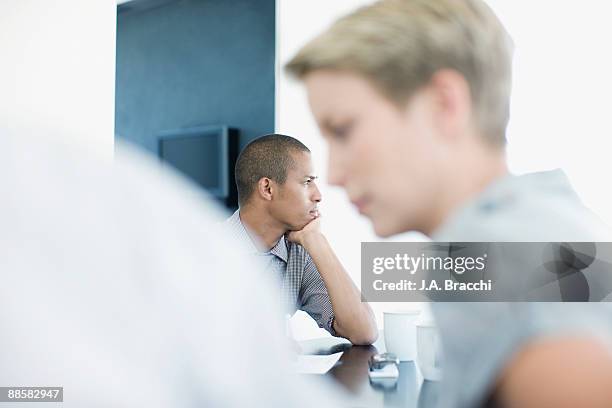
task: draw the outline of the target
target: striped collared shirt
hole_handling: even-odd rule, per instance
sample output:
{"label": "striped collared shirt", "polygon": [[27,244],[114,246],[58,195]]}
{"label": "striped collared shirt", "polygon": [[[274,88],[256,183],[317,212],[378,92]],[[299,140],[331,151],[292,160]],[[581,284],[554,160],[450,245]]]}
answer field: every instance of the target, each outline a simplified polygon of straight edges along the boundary
{"label": "striped collared shirt", "polygon": [[320,327],[325,329],[333,335],[336,335],[333,325],[334,315],[329,296],[324,283],[310,255],[301,245],[286,240],[284,235],[267,253],[259,251],[241,220],[239,210],[227,219],[226,223],[232,235],[244,242],[253,251],[249,254],[259,257],[263,257],[266,271],[273,274],[278,280],[280,284],[282,297],[289,311],[293,313],[298,309],[305,311],[315,320]]}

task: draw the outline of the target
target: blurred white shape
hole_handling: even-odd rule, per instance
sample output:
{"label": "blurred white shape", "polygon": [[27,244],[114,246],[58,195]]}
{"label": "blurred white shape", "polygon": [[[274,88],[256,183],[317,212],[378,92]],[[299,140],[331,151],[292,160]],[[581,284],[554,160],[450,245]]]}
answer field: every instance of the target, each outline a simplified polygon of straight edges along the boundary
{"label": "blurred white shape", "polygon": [[[22,134],[9,138],[0,126],[0,190],[6,192],[0,202],[0,325],[3,331],[0,341],[4,365],[10,369],[0,370],[0,384],[19,386],[64,386],[64,407],[190,407],[197,406],[258,407],[321,406],[320,392],[290,373],[286,338],[283,334],[280,303],[265,275],[236,255],[239,243],[231,242],[219,225],[225,215],[192,186],[133,153],[118,147],[116,160],[111,164],[76,149],[57,146]],[[326,398],[334,398],[333,390],[321,391]]]}
{"label": "blurred white shape", "polygon": [[343,354],[343,351],[329,355],[298,355],[293,367],[294,372],[301,374],[325,374],[333,367]]}

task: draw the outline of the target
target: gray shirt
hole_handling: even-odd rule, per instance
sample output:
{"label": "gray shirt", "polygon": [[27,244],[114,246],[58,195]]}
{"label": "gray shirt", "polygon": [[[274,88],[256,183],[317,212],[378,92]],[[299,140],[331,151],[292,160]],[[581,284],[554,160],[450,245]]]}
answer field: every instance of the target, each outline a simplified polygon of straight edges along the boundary
{"label": "gray shirt", "polygon": [[289,313],[293,313],[298,309],[305,311],[317,322],[318,326],[325,329],[333,335],[337,335],[333,328],[334,314],[327,290],[318,270],[309,254],[301,245],[287,241],[284,236],[267,252],[259,251],[241,220],[238,209],[226,222],[232,236],[241,242],[243,248],[249,248],[247,253],[263,261],[263,269],[280,283],[281,296]]}
{"label": "gray shirt", "polygon": [[[442,407],[474,407],[482,403],[490,393],[501,370],[525,343],[539,336],[579,332],[612,338],[612,308],[605,303],[432,303],[432,309],[441,332],[445,358],[444,365],[444,387]],[[545,242],[608,241],[612,234],[580,201],[562,172],[557,170],[520,176],[508,176],[492,184],[480,195],[457,211],[431,236],[435,241],[448,242],[494,242],[498,241]]]}

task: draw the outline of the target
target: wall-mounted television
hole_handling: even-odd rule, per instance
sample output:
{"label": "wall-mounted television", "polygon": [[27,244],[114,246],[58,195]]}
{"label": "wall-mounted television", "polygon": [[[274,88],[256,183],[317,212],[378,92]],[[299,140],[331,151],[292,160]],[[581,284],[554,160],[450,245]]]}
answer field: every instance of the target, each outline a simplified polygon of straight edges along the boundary
{"label": "wall-mounted television", "polygon": [[162,162],[170,165],[194,181],[229,208],[237,208],[237,194],[234,177],[234,167],[238,152],[238,141],[239,133],[237,129],[226,126],[201,126],[161,132],[158,136],[158,155]]}

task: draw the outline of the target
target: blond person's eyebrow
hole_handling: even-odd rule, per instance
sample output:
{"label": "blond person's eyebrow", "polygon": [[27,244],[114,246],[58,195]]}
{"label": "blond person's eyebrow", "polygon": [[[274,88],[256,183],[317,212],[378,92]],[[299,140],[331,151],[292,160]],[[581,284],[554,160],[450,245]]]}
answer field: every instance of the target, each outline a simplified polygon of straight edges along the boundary
{"label": "blond person's eyebrow", "polygon": [[320,126],[327,131],[330,131],[334,129],[333,122],[327,119],[325,119],[320,122],[321,123]]}

